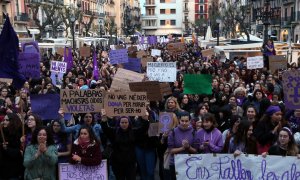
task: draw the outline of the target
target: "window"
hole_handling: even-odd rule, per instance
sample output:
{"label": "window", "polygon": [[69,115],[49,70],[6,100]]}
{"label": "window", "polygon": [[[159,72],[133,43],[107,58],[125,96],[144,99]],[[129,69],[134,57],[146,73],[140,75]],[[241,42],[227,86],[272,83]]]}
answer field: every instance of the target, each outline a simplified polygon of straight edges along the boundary
{"label": "window", "polygon": [[165,0],[160,0],[160,3],[165,3]]}
{"label": "window", "polygon": [[200,0],[200,3],[204,3],[204,0]]}
{"label": "window", "polygon": [[203,8],[203,6],[200,6],[200,13],[204,13]]}
{"label": "window", "polygon": [[175,26],[176,24],[176,20],[171,20],[171,25]]}
{"label": "window", "polygon": [[160,14],[165,14],[165,12],[166,14],[165,9],[160,9]]}
{"label": "window", "polygon": [[160,20],[160,25],[162,26],[166,24],[166,21],[164,20]]}
{"label": "window", "polygon": [[176,14],[176,9],[171,9],[171,14]]}

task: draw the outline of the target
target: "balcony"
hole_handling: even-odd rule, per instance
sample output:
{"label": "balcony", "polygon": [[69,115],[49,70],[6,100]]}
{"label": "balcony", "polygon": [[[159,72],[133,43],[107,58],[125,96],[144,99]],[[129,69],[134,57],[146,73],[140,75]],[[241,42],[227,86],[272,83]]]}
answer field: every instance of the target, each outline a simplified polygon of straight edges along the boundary
{"label": "balcony", "polygon": [[199,10],[198,13],[201,14],[207,14],[208,12],[209,11]]}
{"label": "balcony", "polygon": [[155,14],[144,14],[140,17],[142,17],[142,19],[156,19],[159,17]]}
{"label": "balcony", "polygon": [[149,1],[147,3],[147,0],[145,4],[144,2],[144,7],[155,7],[156,5],[154,1],[153,2]]}
{"label": "balcony", "polygon": [[183,11],[184,13],[188,13],[189,11],[189,9],[188,8],[184,8]]}
{"label": "balcony", "polygon": [[291,24],[294,20],[295,22],[295,16],[286,16],[288,17],[283,17],[281,20],[281,26],[284,27],[288,27],[286,26],[290,27]]}
{"label": "balcony", "polygon": [[23,13],[20,15],[18,15],[14,17],[14,18],[15,23],[19,23],[17,22],[22,23],[27,23],[29,21],[29,17],[27,13]]}
{"label": "balcony", "polygon": [[282,0],[282,4],[283,6],[287,6],[295,3],[295,0]]}
{"label": "balcony", "polygon": [[141,29],[147,30],[158,29],[158,26],[156,25],[145,25],[141,27],[143,28]]}

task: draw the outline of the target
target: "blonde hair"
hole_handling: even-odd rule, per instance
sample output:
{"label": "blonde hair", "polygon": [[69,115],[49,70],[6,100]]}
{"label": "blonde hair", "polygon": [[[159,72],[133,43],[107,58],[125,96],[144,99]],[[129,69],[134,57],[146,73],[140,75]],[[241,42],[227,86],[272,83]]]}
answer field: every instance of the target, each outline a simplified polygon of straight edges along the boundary
{"label": "blonde hair", "polygon": [[173,100],[174,101],[176,106],[176,110],[182,111],[182,109],[181,109],[177,100],[178,99],[172,96],[168,98],[165,103],[165,110],[168,110],[169,109],[168,106],[169,101]]}

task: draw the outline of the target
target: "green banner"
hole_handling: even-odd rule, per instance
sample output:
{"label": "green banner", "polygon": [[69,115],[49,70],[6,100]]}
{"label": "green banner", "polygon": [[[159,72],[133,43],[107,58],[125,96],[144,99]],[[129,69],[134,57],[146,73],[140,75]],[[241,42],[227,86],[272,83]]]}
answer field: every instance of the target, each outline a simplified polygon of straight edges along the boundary
{"label": "green banner", "polygon": [[184,76],[184,94],[212,94],[212,77],[211,75],[203,74],[187,74],[185,75]]}

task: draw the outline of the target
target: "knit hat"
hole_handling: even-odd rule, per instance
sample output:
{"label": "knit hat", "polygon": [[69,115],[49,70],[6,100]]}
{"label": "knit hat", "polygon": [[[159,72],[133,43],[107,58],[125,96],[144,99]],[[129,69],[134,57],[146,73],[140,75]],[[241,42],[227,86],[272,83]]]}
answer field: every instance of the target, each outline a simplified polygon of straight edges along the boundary
{"label": "knit hat", "polygon": [[266,111],[265,114],[268,114],[266,115],[271,116],[275,113],[281,111],[280,107],[278,106],[269,106]]}

